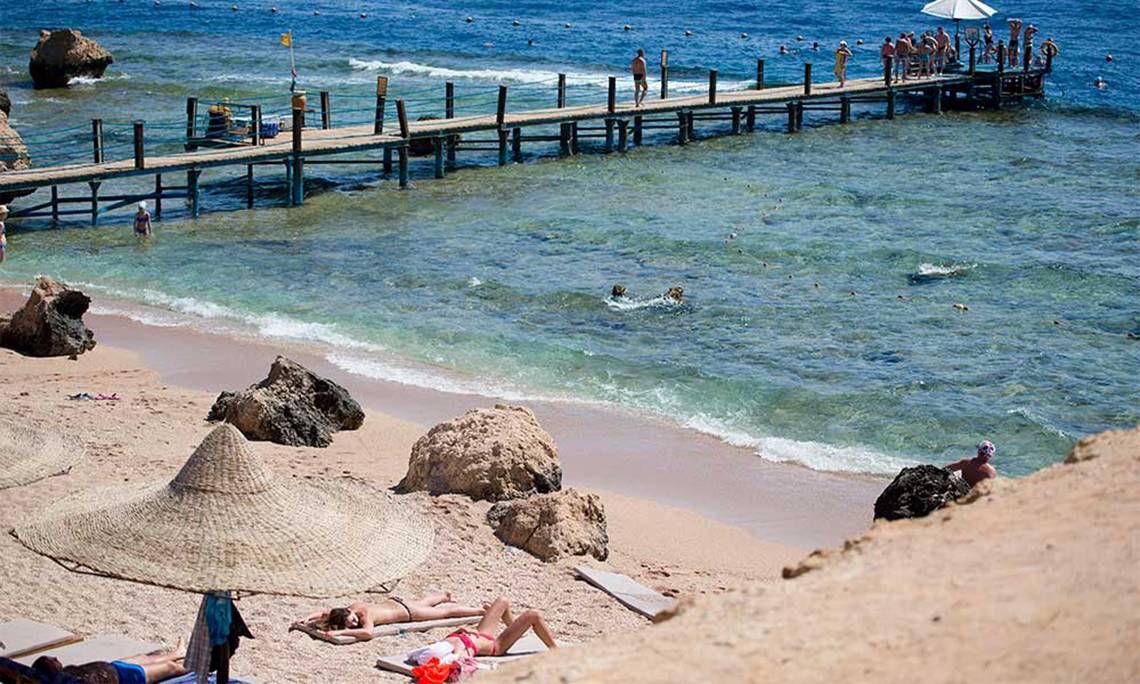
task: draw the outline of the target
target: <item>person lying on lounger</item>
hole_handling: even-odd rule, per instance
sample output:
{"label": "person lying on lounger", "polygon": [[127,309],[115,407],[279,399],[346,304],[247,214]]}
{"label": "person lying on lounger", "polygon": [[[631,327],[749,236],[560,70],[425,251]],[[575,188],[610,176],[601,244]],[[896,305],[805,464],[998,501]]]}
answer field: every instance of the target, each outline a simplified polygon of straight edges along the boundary
{"label": "person lying on lounger", "polygon": [[345,607],[316,612],[299,621],[293,623],[292,628],[308,626],[321,630],[329,636],[344,636],[364,640],[372,639],[372,631],[375,626],[408,622],[482,616],[485,609],[466,606],[454,603],[451,592],[428,596],[415,600],[405,600],[392,595],[380,603],[355,602]]}
{"label": "person lying on lounger", "polygon": [[94,683],[113,682],[120,684],[153,684],[186,673],[183,663],[184,657],[180,655],[168,654],[140,656],[112,662],[95,661],[83,664],[64,667],[57,658],[49,656],[41,656],[32,664],[32,669],[39,673],[55,677],[61,674],[71,676],[81,681]]}
{"label": "person lying on lounger", "polygon": [[[549,649],[557,648],[553,635],[540,614],[530,609],[515,618],[506,599],[501,597],[487,607],[482,619],[475,629],[461,627],[447,636],[444,640],[413,652],[409,657],[416,662],[436,657],[443,662],[465,657],[492,656],[505,654],[528,630],[532,630]],[[496,636],[491,635],[501,621],[506,627]]]}

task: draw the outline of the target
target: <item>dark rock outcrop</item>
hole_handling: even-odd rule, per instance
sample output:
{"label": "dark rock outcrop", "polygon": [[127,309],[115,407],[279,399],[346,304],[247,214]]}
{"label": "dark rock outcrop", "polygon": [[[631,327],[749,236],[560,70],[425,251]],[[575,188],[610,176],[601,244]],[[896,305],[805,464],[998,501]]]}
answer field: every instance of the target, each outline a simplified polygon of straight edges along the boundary
{"label": "dark rock outcrop", "polygon": [[78,76],[101,78],[109,65],[113,63],[113,55],[95,41],[85,37],[78,31],[73,29],[41,30],[39,41],[31,54],[29,65],[30,74],[37,89],[66,87],[71,78]]}
{"label": "dark rock outcrop", "polygon": [[597,494],[584,494],[572,489],[563,491],[540,495],[521,500],[497,503],[487,512],[487,520],[500,540],[512,546],[519,547],[546,562],[569,556],[589,554],[602,561],[608,557],[608,538],[604,508]]}
{"label": "dark rock outcrop", "polygon": [[273,363],[266,379],[240,392],[222,392],[210,410],[207,421],[226,420],[251,440],[268,441],[293,446],[327,447],[332,442],[332,433],[339,430],[355,430],[363,424],[364,414],[360,406],[343,387],[310,371],[299,364],[279,355]]}
{"label": "dark rock outcrop", "polygon": [[[6,113],[0,113],[0,173],[7,171],[20,171],[30,167],[30,159],[27,148],[18,132],[10,126]],[[0,193],[0,204],[8,204],[15,198],[29,194],[35,190],[7,193]]]}
{"label": "dark rock outcrop", "polygon": [[94,333],[85,326],[82,317],[89,307],[91,300],[87,295],[49,277],[41,276],[37,281],[27,302],[8,319],[0,318],[0,345],[30,356],[43,357],[66,356],[75,357],[95,347]]}
{"label": "dark rock outcrop", "polygon": [[944,506],[949,502],[967,494],[971,488],[963,479],[941,468],[931,465],[921,465],[903,469],[877,499],[874,508],[874,518],[892,520],[923,517]]}
{"label": "dark rock outcrop", "polygon": [[6,116],[10,116],[11,110],[11,101],[9,96],[4,89],[0,88],[0,113],[2,113]]}
{"label": "dark rock outcrop", "polygon": [[524,407],[497,404],[493,409],[474,409],[457,418],[435,426],[413,446],[407,473],[399,485],[400,491],[427,491],[433,494],[464,494],[476,500],[502,501],[561,490],[561,469],[554,440],[540,425],[532,412]]}

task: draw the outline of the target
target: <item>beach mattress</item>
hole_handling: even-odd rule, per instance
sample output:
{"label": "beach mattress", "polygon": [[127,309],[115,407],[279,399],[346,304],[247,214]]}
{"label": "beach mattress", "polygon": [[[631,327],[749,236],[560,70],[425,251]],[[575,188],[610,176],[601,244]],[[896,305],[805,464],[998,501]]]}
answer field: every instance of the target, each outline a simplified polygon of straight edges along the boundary
{"label": "beach mattress", "polygon": [[[477,659],[482,669],[493,670],[505,664],[548,650],[538,637],[532,634],[528,634],[515,643],[503,656],[479,656]],[[407,652],[395,655],[379,657],[376,666],[380,669],[412,677],[412,670],[416,665],[406,662],[407,653],[415,649],[409,648]]]}
{"label": "beach mattress", "polygon": [[19,662],[30,665],[38,656],[47,655],[57,658],[63,666],[83,664],[87,662],[120,660],[153,652],[162,648],[161,644],[138,641],[122,635],[103,635],[92,637],[82,641],[42,651],[15,659]]}
{"label": "beach mattress", "polygon": [[56,626],[25,619],[17,619],[0,623],[0,657],[15,658],[25,654],[34,653],[80,640],[75,634]]}
{"label": "beach mattress", "polygon": [[655,621],[665,614],[675,610],[677,603],[676,599],[665,596],[635,581],[627,576],[584,566],[580,566],[575,569],[578,577],[607,593],[629,608]]}
{"label": "beach mattress", "polygon": [[[390,636],[413,632],[422,632],[437,628],[453,627],[478,623],[481,618],[477,616],[471,617],[450,618],[434,620],[408,622],[380,625],[373,628],[372,633],[373,637]],[[308,625],[294,626],[290,629],[304,633],[315,639],[338,645],[344,645],[359,642],[359,638],[347,636],[329,636],[324,632]]]}

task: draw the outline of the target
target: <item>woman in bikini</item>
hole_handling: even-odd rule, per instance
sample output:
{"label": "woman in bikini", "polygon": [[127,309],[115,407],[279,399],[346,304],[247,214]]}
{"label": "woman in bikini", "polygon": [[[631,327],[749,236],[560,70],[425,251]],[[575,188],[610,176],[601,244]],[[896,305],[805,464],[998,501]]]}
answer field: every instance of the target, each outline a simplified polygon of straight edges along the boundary
{"label": "woman in bikini", "polygon": [[[509,603],[502,596],[486,607],[482,619],[475,629],[461,628],[449,634],[443,642],[449,644],[454,655],[462,657],[494,656],[504,654],[529,630],[533,630],[542,642],[551,650],[557,647],[552,633],[539,613],[533,610],[527,610],[516,618],[512,615]],[[505,628],[496,637],[491,634],[501,621]]]}
{"label": "woman in bikini", "polygon": [[454,604],[451,592],[428,596],[416,600],[406,600],[392,595],[380,603],[355,602],[345,607],[316,612],[293,624],[292,628],[310,626],[325,632],[328,636],[345,636],[363,640],[371,640],[373,628],[379,625],[395,624],[406,622],[483,616],[484,609]]}

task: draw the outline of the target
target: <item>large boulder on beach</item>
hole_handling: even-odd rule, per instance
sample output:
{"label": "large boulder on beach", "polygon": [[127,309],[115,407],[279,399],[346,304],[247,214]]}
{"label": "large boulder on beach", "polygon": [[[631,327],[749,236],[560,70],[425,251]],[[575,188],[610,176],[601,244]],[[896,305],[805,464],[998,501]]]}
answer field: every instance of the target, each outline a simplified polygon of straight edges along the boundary
{"label": "large boulder on beach", "polygon": [[40,276],[37,281],[26,304],[9,318],[0,318],[0,345],[30,356],[43,357],[67,356],[75,357],[95,347],[94,334],[87,328],[82,319],[92,300],[82,292],[46,276]]}
{"label": "large boulder on beach", "polygon": [[496,503],[487,513],[487,520],[500,540],[507,544],[520,548],[545,561],[551,561],[570,556],[591,555],[600,561],[608,557],[608,539],[604,506],[596,494],[584,494],[573,489],[562,491],[534,496],[526,499]]}
{"label": "large boulder on beach", "polygon": [[457,418],[435,426],[413,446],[407,473],[399,485],[400,491],[427,491],[433,494],[458,493],[479,500],[501,501],[561,490],[561,469],[554,440],[539,424],[534,414],[528,408],[500,404],[491,409],[474,409]]}
{"label": "large boulder on beach", "polygon": [[67,87],[70,79],[79,76],[101,78],[109,65],[113,63],[113,55],[95,41],[85,37],[78,31],[73,29],[59,29],[55,30],[41,30],[38,44],[32,51],[29,63],[29,70],[36,89]]}
{"label": "large boulder on beach", "polygon": [[931,465],[921,465],[913,467],[904,468],[879,496],[874,505],[874,518],[892,520],[923,517],[944,506],[948,503],[969,493],[971,486],[961,478],[942,468]]}
{"label": "large boulder on beach", "polygon": [[360,406],[343,387],[310,371],[293,361],[279,355],[273,363],[266,379],[240,392],[222,392],[210,410],[207,420],[214,421],[223,420],[233,425],[250,440],[267,441],[292,446],[328,447],[332,440],[332,433],[341,430],[355,430],[363,424],[364,414]]}

